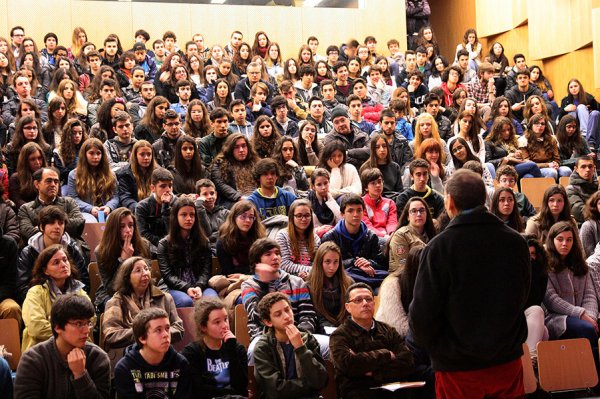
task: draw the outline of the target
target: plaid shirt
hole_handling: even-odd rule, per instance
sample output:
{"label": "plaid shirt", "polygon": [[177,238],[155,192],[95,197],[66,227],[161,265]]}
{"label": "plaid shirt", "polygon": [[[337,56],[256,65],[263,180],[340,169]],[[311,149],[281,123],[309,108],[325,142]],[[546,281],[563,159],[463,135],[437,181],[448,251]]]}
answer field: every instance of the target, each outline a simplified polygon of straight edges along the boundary
{"label": "plaid shirt", "polygon": [[479,77],[477,77],[469,83],[465,84],[468,96],[475,98],[478,104],[488,104],[493,102],[489,100],[489,94],[495,95],[496,90],[495,85],[492,85],[492,91],[488,91],[488,84],[482,85]]}

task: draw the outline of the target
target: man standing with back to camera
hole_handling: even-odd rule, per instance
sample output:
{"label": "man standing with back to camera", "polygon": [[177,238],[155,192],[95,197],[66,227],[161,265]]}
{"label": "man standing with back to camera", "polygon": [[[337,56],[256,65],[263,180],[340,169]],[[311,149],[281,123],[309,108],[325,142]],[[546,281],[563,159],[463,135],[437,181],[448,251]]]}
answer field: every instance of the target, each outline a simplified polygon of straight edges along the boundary
{"label": "man standing with back to camera", "polygon": [[527,336],[527,327],[524,313],[531,277],[528,246],[523,238],[484,208],[486,189],[481,177],[468,170],[458,170],[446,183],[445,207],[452,220],[446,229],[429,242],[422,255],[409,314],[410,326],[415,342],[429,353],[436,376],[436,398],[519,398],[524,396],[523,371],[521,362],[522,344]]}

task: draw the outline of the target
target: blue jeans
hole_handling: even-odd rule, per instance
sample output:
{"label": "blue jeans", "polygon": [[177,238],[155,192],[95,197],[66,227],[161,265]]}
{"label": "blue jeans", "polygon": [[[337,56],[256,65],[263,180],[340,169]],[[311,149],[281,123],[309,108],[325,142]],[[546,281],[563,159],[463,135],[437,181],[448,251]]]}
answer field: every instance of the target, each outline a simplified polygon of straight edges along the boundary
{"label": "blue jeans", "polygon": [[[175,302],[176,308],[190,307],[194,306],[192,298],[185,292],[180,291],[176,290],[169,290],[169,292],[173,298],[174,302]],[[218,293],[214,289],[210,288],[207,288],[202,291],[203,296],[213,297],[217,297]]]}
{"label": "blue jeans", "polygon": [[541,173],[540,169],[535,162],[531,161],[527,161],[525,162],[513,165],[518,174],[519,178],[542,177],[542,173]]}
{"label": "blue jeans", "polygon": [[589,340],[593,349],[598,347],[598,335],[595,331],[593,326],[588,322],[575,317],[567,316],[566,323],[566,330],[564,334],[560,337],[561,339],[580,338],[585,338]]}
{"label": "blue jeans", "polygon": [[555,179],[557,182],[559,177],[568,176],[570,176],[572,172],[570,168],[564,166],[560,166],[558,170],[557,170],[553,168],[541,168],[540,170],[543,177],[551,177]]}
{"label": "blue jeans", "polygon": [[8,363],[4,358],[0,358],[0,397],[5,398],[13,398],[13,383],[11,369]]}
{"label": "blue jeans", "polygon": [[581,133],[586,139],[590,146],[597,150],[600,143],[600,132],[598,131],[600,126],[600,112],[595,110],[590,112],[584,104],[578,104],[576,111],[570,112],[569,114],[577,118],[579,122]]}

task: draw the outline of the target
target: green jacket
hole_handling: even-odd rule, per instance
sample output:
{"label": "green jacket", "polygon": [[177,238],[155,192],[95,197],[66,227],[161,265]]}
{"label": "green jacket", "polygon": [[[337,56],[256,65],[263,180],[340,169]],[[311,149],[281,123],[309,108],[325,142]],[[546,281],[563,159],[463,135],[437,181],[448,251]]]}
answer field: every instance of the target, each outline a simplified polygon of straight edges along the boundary
{"label": "green jacket", "polygon": [[325,362],[320,353],[318,341],[309,332],[302,332],[302,338],[304,345],[294,351],[298,378],[289,380],[285,377],[285,361],[282,348],[275,338],[274,332],[271,328],[268,333],[262,336],[257,343],[254,349],[255,371],[255,378],[264,398],[317,398],[320,390],[327,385],[328,377]]}

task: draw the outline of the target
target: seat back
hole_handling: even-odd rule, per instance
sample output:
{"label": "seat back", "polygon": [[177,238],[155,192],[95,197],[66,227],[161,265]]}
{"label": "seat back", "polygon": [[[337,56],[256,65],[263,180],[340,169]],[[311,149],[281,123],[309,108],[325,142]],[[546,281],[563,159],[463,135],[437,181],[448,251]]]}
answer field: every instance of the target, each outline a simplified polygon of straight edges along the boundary
{"label": "seat back", "polygon": [[92,223],[86,222],[83,229],[82,237],[87,244],[90,250],[90,261],[96,261],[95,252],[96,247],[98,246],[100,242],[105,229],[105,223]]}
{"label": "seat back", "polygon": [[535,392],[537,389],[537,380],[534,372],[533,365],[531,360],[529,348],[526,342],[523,345],[523,351],[524,353],[521,358],[522,363],[523,367],[523,379],[525,394],[529,394]]}
{"label": "seat back", "polygon": [[325,399],[337,399],[338,395],[337,394],[337,389],[335,377],[335,370],[333,364],[328,360],[326,360],[326,367],[328,375],[328,384],[320,391],[320,395]]}
{"label": "seat back", "polygon": [[161,274],[158,262],[159,261],[155,259],[151,261],[151,274],[153,281],[154,284],[156,285],[161,278]]}
{"label": "seat back", "polygon": [[221,275],[221,268],[219,260],[217,257],[212,257],[212,265],[211,276]]}
{"label": "seat back", "polygon": [[544,193],[547,188],[556,183],[554,179],[549,177],[541,177],[539,178],[525,178],[521,179],[521,192],[525,194],[531,203],[535,208],[537,212],[541,207],[543,200]]}
{"label": "seat back", "polygon": [[598,385],[598,377],[590,343],[587,339],[581,338],[573,339],[549,341],[542,341],[537,344],[538,364],[538,369],[540,385],[543,390],[549,392],[570,390],[585,389]]}
{"label": "seat back", "polygon": [[566,189],[569,184],[570,176],[563,176],[559,178],[559,184],[565,188]]}
{"label": "seat back", "polygon": [[88,265],[88,272],[90,280],[90,289],[89,296],[92,303],[95,303],[95,295],[101,283],[98,264],[94,261]]}
{"label": "seat back", "polygon": [[238,342],[248,349],[250,342],[250,338],[247,325],[248,321],[248,317],[245,309],[242,303],[235,306],[235,335]]}
{"label": "seat back", "polygon": [[177,308],[177,312],[183,323],[184,329],[184,335],[181,341],[178,342],[172,345],[179,352],[181,352],[185,346],[196,339],[196,327],[194,319],[194,307],[187,307],[183,308]]}
{"label": "seat back", "polygon": [[7,360],[12,370],[16,370],[21,356],[21,347],[20,330],[18,322],[16,319],[9,318],[7,319],[0,319],[0,345],[4,345],[7,352],[13,354]]}

